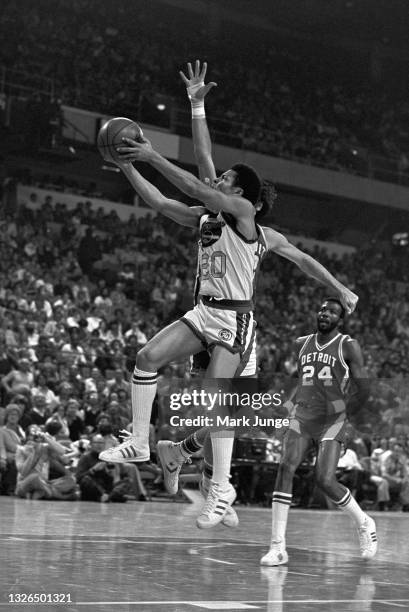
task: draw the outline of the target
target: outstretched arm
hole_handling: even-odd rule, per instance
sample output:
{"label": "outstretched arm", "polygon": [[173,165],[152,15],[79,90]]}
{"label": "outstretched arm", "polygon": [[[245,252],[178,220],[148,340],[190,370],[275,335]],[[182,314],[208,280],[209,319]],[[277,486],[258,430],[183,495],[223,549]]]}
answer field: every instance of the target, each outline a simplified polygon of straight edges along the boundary
{"label": "outstretched arm", "polygon": [[269,249],[281,256],[292,261],[307,275],[313,278],[336,293],[344,306],[348,314],[352,313],[356,306],[359,297],[341,283],[323,266],[316,260],[293,245],[281,234],[271,228],[263,227],[266,238],[268,251]]}
{"label": "outstretched arm", "polygon": [[[283,405],[283,407],[287,409],[289,416],[292,416],[296,402],[296,396],[300,382],[298,378],[292,380],[292,386],[288,393],[288,397]],[[293,343],[292,350],[292,354],[297,362],[300,351],[308,336],[297,337]]]}
{"label": "outstretched arm", "polygon": [[137,193],[151,208],[164,215],[170,218],[178,224],[190,227],[197,227],[201,216],[206,212],[204,207],[197,206],[191,207],[181,202],[166,197],[154,186],[148,181],[129,163],[124,164],[120,163],[119,166]]}
{"label": "outstretched arm", "polygon": [[205,61],[200,67],[200,61],[196,59],[194,72],[191,63],[188,63],[188,77],[181,71],[179,73],[187,89],[187,94],[191,104],[192,118],[192,133],[195,157],[199,172],[199,176],[201,180],[212,184],[216,177],[216,173],[212,157],[212,145],[205,114],[205,97],[210,90],[217,85],[215,82],[210,82],[205,85],[204,81],[207,69],[207,64]]}
{"label": "outstretched arm", "polygon": [[156,151],[152,147],[149,141],[145,139],[143,142],[137,142],[128,138],[124,138],[124,146],[118,147],[119,156],[122,163],[137,161],[143,161],[149,163],[179,189],[191,197],[200,201],[205,204],[207,208],[213,212],[225,211],[231,214],[238,219],[246,218],[254,216],[254,208],[249,201],[239,196],[231,195],[228,196],[221,192],[209,186],[204,184],[192,174],[173,164],[164,158]]}

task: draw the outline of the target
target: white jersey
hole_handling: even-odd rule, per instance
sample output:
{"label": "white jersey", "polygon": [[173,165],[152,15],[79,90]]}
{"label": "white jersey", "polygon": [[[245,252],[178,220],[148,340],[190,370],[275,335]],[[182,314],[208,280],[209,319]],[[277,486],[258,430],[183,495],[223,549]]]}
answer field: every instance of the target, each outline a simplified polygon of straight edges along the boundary
{"label": "white jersey", "polygon": [[199,295],[211,297],[217,300],[230,300],[234,308],[234,302],[242,303],[247,302],[252,306],[257,271],[262,258],[266,250],[266,242],[263,230],[256,224],[257,238],[250,241],[240,234],[236,228],[236,222],[233,216],[219,211],[218,215],[206,214],[200,218],[200,236],[198,257],[199,279]]}

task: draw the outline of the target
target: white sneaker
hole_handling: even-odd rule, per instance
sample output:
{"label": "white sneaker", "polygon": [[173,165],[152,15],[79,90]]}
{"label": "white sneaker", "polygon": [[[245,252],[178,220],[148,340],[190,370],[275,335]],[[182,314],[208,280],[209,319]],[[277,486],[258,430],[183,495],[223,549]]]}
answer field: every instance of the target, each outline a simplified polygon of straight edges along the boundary
{"label": "white sneaker", "polygon": [[226,514],[227,508],[232,505],[232,504],[236,498],[236,492],[233,486],[228,482],[223,488],[217,483],[211,481],[206,501],[199,516],[196,521],[197,526],[203,529],[212,528],[221,522]]}
{"label": "white sneaker", "polygon": [[[234,528],[238,527],[239,523],[239,519],[237,514],[235,510],[231,506],[227,506],[226,513],[221,522],[225,526],[230,528]],[[210,481],[208,478],[203,475],[201,480],[199,483],[199,490],[203,497],[206,499],[209,491]]]}
{"label": "white sneaker", "polygon": [[276,566],[286,564],[288,561],[288,555],[285,549],[285,542],[281,540],[279,541],[272,541],[271,543],[270,550],[260,559],[260,564],[266,566]]}
{"label": "white sneaker", "polygon": [[372,559],[375,555],[377,551],[377,542],[376,525],[374,520],[368,515],[365,521],[358,529],[359,544],[362,558],[367,560]]}
{"label": "white sneaker", "polygon": [[106,462],[111,463],[145,462],[150,460],[150,451],[148,441],[142,448],[140,442],[135,435],[134,436],[125,430],[120,431],[121,437],[126,437],[125,441],[117,446],[109,448],[99,454],[99,459]]}
{"label": "white sneaker", "polygon": [[191,463],[190,457],[184,457],[178,447],[179,445],[172,442],[163,440],[158,442],[157,447],[157,451],[163,471],[165,489],[171,494],[177,494],[179,486],[179,474],[182,467],[185,462]]}

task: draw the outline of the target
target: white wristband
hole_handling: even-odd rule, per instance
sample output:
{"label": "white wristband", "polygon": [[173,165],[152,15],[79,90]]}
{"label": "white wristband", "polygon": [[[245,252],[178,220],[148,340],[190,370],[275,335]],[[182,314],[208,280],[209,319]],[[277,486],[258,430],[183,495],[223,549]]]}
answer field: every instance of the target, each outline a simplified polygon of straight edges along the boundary
{"label": "white wristband", "polygon": [[191,107],[192,113],[192,118],[205,118],[205,109],[204,102],[201,102],[203,103],[193,105],[193,103]]}
{"label": "white wristband", "polygon": [[189,98],[191,102],[192,114],[192,118],[205,118],[205,114],[204,99],[200,100],[195,100],[194,97],[195,93],[202,87],[204,86],[204,82],[201,82],[194,85],[187,87],[187,93]]}

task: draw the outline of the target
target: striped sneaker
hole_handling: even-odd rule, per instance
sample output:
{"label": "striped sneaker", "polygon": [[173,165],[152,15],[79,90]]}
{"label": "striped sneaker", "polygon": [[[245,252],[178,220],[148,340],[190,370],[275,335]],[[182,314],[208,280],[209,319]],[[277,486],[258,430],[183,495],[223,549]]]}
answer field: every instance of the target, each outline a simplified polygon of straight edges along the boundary
{"label": "striped sneaker", "polygon": [[[226,507],[226,513],[221,522],[225,526],[230,528],[234,528],[238,527],[239,523],[239,519],[237,514],[231,505]],[[202,496],[206,499],[209,491],[210,483],[210,479],[203,475],[202,474],[202,478],[199,484],[199,490]]]}
{"label": "striped sneaker", "polygon": [[120,431],[121,437],[126,438],[125,441],[117,446],[109,448],[99,454],[99,459],[106,462],[111,463],[145,462],[150,460],[150,451],[148,441],[143,447],[137,437],[124,430]]}
{"label": "striped sneaker", "polygon": [[281,540],[277,541],[272,541],[270,546],[270,550],[260,559],[260,564],[264,566],[271,566],[269,567],[277,566],[288,563],[288,555],[285,548],[285,542]]}
{"label": "striped sneaker", "polygon": [[375,522],[368,514],[367,517],[363,524],[358,528],[359,545],[360,547],[361,557],[366,560],[372,559],[375,555],[377,551],[377,541],[376,526]]}
{"label": "striped sneaker", "polygon": [[236,498],[236,492],[233,486],[229,482],[223,487],[217,483],[211,481],[206,501],[202,510],[196,521],[197,527],[203,529],[212,528],[221,522],[225,516],[228,508],[233,503]]}

